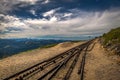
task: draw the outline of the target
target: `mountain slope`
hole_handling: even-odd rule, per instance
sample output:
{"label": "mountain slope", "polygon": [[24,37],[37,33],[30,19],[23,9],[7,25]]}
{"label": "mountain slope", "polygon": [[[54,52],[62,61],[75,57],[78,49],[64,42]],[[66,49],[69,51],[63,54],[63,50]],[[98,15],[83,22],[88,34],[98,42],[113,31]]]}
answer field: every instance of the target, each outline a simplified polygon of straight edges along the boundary
{"label": "mountain slope", "polygon": [[115,29],[113,29],[109,32],[103,35],[104,41],[105,39],[104,44],[108,44],[106,43],[110,42],[114,44],[115,43],[120,43],[120,27],[119,27]]}
{"label": "mountain slope", "polygon": [[26,39],[0,39],[0,58],[2,58],[12,55],[17,54],[17,53],[26,51],[34,49],[48,45],[56,44],[61,42],[65,42],[65,40],[47,40],[33,39],[28,39],[24,38]]}
{"label": "mountain slope", "polygon": [[113,51],[119,55],[120,55],[120,27],[119,27],[115,29],[113,29],[107,33],[103,34],[102,38],[102,42],[105,47],[112,51]]}

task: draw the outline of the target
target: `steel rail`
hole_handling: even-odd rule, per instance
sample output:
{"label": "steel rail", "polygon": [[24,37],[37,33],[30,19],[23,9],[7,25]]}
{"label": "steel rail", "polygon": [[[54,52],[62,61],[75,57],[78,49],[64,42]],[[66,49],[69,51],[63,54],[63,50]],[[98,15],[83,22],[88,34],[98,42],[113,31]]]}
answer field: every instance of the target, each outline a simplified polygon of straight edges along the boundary
{"label": "steel rail", "polygon": [[[64,55],[74,52],[75,50],[77,50],[80,45],[78,45],[79,46],[74,47],[60,54],[53,57],[47,60],[41,62],[14,74],[2,80],[8,80],[15,77],[20,77],[15,80],[18,80],[23,78],[31,74],[31,73],[35,72],[36,70],[41,69],[42,71],[43,67],[40,66],[40,65],[42,65],[43,63],[49,64],[50,62],[54,62],[57,59],[61,57],[63,58]],[[36,67],[38,67],[38,68],[35,69],[35,70],[30,71],[32,69]],[[23,75],[21,76],[22,73]],[[26,74],[25,72],[27,72]],[[23,74],[24,72],[25,74]],[[39,67],[38,67],[39,66]]]}

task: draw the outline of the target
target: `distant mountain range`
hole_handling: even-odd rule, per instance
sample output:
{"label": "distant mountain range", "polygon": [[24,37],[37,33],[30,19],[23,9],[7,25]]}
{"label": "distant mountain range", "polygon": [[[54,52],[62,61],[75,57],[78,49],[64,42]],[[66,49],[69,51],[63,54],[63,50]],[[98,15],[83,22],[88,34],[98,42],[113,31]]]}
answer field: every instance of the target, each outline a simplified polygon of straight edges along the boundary
{"label": "distant mountain range", "polygon": [[3,58],[11,55],[16,54],[20,52],[21,52],[33,49],[47,45],[52,44],[54,44],[67,41],[69,40],[54,40],[48,39],[50,40],[40,39],[29,39],[25,38],[23,39],[0,39],[0,58]]}

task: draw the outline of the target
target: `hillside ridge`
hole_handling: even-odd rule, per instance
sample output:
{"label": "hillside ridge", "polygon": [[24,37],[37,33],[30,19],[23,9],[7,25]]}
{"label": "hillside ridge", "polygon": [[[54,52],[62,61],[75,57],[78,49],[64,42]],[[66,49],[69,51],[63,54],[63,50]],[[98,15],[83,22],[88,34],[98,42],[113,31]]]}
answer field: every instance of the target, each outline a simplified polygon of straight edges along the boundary
{"label": "hillside ridge", "polygon": [[110,30],[108,33],[103,34],[103,36],[101,38],[101,42],[104,47],[118,55],[120,55],[120,27]]}

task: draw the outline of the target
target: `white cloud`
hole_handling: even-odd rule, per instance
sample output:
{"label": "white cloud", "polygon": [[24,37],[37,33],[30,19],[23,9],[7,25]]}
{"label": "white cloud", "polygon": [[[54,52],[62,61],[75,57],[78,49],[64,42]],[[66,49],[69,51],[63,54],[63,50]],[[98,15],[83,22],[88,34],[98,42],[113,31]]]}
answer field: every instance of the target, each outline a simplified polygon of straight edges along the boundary
{"label": "white cloud", "polygon": [[50,18],[50,22],[54,22],[58,21],[57,17],[53,16],[54,17]]}
{"label": "white cloud", "polygon": [[47,12],[46,11],[43,15],[44,17],[51,16],[57,11],[53,9],[54,10],[51,10]]}
{"label": "white cloud", "polygon": [[[29,19],[31,18],[25,19],[21,19],[14,16],[4,15],[0,14],[0,16],[3,16],[5,22],[2,22],[0,26],[0,31],[5,31],[6,29],[6,27],[12,27],[24,29],[25,30],[19,31],[17,31],[11,30],[10,34],[8,31],[6,34],[1,34],[0,37],[5,37],[3,38],[12,37],[31,37],[38,36],[51,35],[70,36],[75,35],[73,36],[86,35],[99,35],[104,33],[108,31],[113,28],[120,26],[120,11],[118,10],[112,11],[114,10],[107,10],[103,12],[88,12],[76,10],[77,11],[69,14],[70,13],[55,13],[54,11],[50,11],[49,15],[47,12],[47,16],[48,16],[52,15],[49,20],[44,18],[42,19]],[[66,15],[68,17],[75,15],[75,16],[70,19],[64,20],[58,20]],[[80,15],[81,13],[82,15],[82,16]],[[55,16],[58,15],[60,16]],[[83,13],[85,14],[82,14]]]}
{"label": "white cloud", "polygon": [[66,13],[65,12],[64,17],[68,17],[72,15],[72,13]]}
{"label": "white cloud", "polygon": [[50,2],[50,0],[43,0],[45,1],[41,3],[43,4],[46,4]]}
{"label": "white cloud", "polygon": [[61,8],[55,8],[57,9],[53,9],[44,13],[43,14],[44,17],[48,17],[46,16],[52,17],[55,13],[56,11],[60,9]]}
{"label": "white cloud", "polygon": [[0,14],[0,18],[2,15],[3,21],[1,20],[0,30],[3,30],[7,27],[15,27],[18,28],[16,27],[21,28],[27,29],[28,27],[24,22],[23,23],[21,19],[14,16],[12,16]]}
{"label": "white cloud", "polygon": [[38,16],[36,14],[36,11],[34,10],[30,10],[30,13],[34,15],[34,16]]}
{"label": "white cloud", "polygon": [[40,0],[19,0],[17,1],[29,3],[31,4],[34,4],[38,1]]}
{"label": "white cloud", "polygon": [[7,12],[9,12],[13,10],[17,9],[17,7],[19,7],[14,5],[20,4],[22,4],[18,6],[23,7],[28,5],[32,5],[36,4],[37,1],[40,1],[38,0],[0,0],[0,13],[7,14]]}

